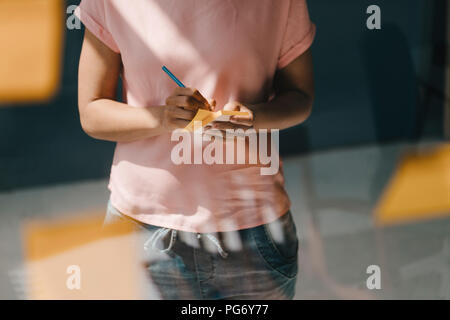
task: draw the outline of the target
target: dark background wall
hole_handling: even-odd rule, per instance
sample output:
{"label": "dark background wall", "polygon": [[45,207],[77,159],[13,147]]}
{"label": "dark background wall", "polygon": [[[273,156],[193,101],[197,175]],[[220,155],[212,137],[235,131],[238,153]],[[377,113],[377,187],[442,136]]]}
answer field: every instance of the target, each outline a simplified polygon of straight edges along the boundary
{"label": "dark background wall", "polygon": [[[283,152],[290,153],[349,145],[409,140],[425,136],[442,136],[441,118],[442,104],[437,103],[431,107],[425,99],[423,87],[428,83],[444,83],[443,65],[440,72],[430,72],[436,42],[444,37],[444,27],[433,25],[437,20],[441,21],[445,18],[438,15],[446,1],[396,0],[375,1],[369,0],[316,0],[308,2],[312,20],[317,24],[318,32],[313,48],[316,83],[316,100],[312,116],[304,125],[288,131],[281,143]],[[366,29],[367,7],[373,4],[380,6],[382,11],[382,30],[372,30]]]}
{"label": "dark background wall", "polygon": [[[283,132],[280,141],[282,154],[287,155],[342,146],[412,140],[422,137],[440,138],[442,134],[442,105],[439,100],[427,99],[429,90],[438,90],[443,82],[443,67],[440,73],[436,44],[445,37],[440,15],[446,0],[382,0],[376,1],[354,0],[309,0],[310,13],[319,30],[313,48],[317,89],[317,96],[313,114],[306,124]],[[0,108],[0,190],[104,177],[108,175],[112,159],[114,144],[94,140],[85,135],[80,128],[77,107],[77,70],[83,30],[66,30],[66,36],[61,90],[49,103],[17,106],[4,106]],[[382,30],[371,31],[366,28],[366,8],[373,3],[382,8]],[[79,0],[67,0],[67,5],[78,4]]]}

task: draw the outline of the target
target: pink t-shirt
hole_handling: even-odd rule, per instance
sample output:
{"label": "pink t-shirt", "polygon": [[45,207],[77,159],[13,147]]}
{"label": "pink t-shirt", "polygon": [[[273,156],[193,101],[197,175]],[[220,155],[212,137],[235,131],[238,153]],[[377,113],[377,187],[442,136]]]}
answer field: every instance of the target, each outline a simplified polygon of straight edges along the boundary
{"label": "pink t-shirt", "polygon": [[[306,0],[83,0],[75,13],[87,28],[112,50],[121,54],[123,67],[124,100],[133,107],[146,107],[162,105],[177,85],[160,69],[164,64],[187,86],[196,88],[206,97],[215,99],[219,110],[230,100],[253,104],[268,101],[273,94],[272,80],[277,69],[286,66],[311,46],[315,33],[315,26],[310,22]],[[273,175],[261,175],[260,165],[229,165],[185,164],[177,165],[172,161],[171,152],[177,143],[169,134],[130,143],[118,143],[116,147],[109,185],[112,205],[124,214],[148,224],[192,232],[223,232],[253,227],[273,221],[289,210],[290,202],[285,190],[282,170]]]}

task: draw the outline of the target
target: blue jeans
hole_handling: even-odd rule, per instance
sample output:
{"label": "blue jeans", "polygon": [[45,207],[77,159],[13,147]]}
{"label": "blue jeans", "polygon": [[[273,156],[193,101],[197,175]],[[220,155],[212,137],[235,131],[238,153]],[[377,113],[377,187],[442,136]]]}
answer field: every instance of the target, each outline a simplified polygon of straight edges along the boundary
{"label": "blue jeans", "polygon": [[[142,250],[146,251],[144,263],[151,281],[159,293],[159,298],[172,300],[201,299],[293,299],[295,292],[295,287],[298,268],[298,240],[295,226],[291,213],[287,212],[279,219],[271,223],[252,228],[229,232],[224,232],[213,234],[202,234],[178,231],[145,224],[133,220],[142,234]],[[109,204],[105,224],[118,219],[132,220],[123,215]]]}

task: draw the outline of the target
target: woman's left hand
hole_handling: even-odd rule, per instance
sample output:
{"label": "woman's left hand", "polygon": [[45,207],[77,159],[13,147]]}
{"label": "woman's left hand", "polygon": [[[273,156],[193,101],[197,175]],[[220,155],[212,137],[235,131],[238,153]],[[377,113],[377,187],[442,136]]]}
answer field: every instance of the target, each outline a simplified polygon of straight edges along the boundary
{"label": "woman's left hand", "polygon": [[234,111],[245,112],[249,115],[241,116],[231,116],[229,122],[220,122],[220,121],[212,123],[212,129],[224,130],[231,129],[243,129],[245,130],[254,127],[254,116],[253,111],[243,104],[239,102],[229,102],[224,106],[223,110],[230,111]]}

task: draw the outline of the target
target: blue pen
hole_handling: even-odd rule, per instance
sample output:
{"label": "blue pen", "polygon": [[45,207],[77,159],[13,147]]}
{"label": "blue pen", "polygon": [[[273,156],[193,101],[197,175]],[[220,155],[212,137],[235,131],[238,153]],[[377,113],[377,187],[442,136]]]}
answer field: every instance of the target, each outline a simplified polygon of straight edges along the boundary
{"label": "blue pen", "polygon": [[167,73],[170,78],[180,87],[185,88],[185,86],[172,72],[167,69],[168,68],[164,66],[163,65],[162,70]]}

